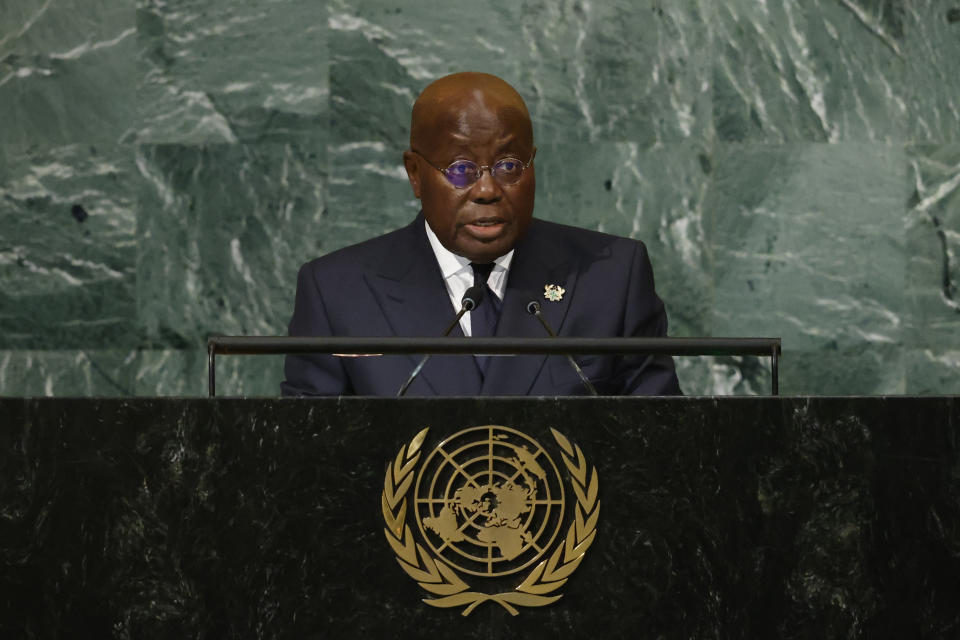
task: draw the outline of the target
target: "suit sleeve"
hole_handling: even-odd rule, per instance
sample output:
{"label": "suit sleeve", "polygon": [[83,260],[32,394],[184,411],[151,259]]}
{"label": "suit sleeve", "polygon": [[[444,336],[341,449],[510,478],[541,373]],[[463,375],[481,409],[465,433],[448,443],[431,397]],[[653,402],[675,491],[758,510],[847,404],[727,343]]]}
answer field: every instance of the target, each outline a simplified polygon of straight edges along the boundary
{"label": "suit sleeve", "polygon": [[[635,242],[625,306],[623,335],[633,337],[667,337],[667,318],[664,304],[655,291],[653,271],[646,247],[642,242]],[[639,354],[631,356],[624,356],[620,361],[616,374],[622,395],[682,395],[672,357],[668,356],[647,356]]]}
{"label": "suit sleeve", "polygon": [[[350,385],[348,376],[341,359],[325,354],[290,354],[285,359],[285,379],[281,384],[281,391],[284,396],[325,395],[351,395],[353,391]],[[312,264],[308,263],[301,267],[298,275],[294,311],[288,327],[288,335],[293,336],[329,336],[333,334],[321,291],[314,275]]]}

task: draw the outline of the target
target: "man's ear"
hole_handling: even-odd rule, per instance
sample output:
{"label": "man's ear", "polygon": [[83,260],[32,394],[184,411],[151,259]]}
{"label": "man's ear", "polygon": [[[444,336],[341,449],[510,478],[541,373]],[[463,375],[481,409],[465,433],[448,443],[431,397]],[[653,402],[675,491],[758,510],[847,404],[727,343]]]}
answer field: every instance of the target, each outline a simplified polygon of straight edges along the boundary
{"label": "man's ear", "polygon": [[419,171],[420,166],[415,154],[412,151],[408,150],[403,153],[403,160],[405,169],[412,189],[416,198],[420,200],[421,194],[420,190],[421,176]]}

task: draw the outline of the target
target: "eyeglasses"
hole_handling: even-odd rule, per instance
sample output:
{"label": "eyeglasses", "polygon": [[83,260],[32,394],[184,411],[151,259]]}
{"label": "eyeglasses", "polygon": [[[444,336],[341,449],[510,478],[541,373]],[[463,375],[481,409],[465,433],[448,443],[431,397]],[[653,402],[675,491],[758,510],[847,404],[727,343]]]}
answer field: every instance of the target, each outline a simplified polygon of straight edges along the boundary
{"label": "eyeglasses", "polygon": [[527,163],[513,157],[509,157],[501,159],[491,166],[481,166],[469,160],[457,160],[444,169],[435,166],[422,154],[414,149],[410,149],[425,160],[429,165],[442,173],[453,187],[460,189],[465,189],[476,183],[482,176],[485,170],[489,171],[491,176],[501,185],[511,185],[517,183],[521,178],[525,169],[531,166],[533,159],[533,155]]}

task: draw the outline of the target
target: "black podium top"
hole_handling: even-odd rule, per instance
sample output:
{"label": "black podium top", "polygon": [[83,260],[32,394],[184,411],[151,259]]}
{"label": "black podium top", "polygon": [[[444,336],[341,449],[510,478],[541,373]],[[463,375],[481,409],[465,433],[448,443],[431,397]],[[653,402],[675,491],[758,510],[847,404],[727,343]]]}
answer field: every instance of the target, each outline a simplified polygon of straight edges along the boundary
{"label": "black podium top", "polygon": [[[0,634],[4,637],[76,637],[79,629],[94,637],[340,638],[381,637],[505,638],[516,637],[811,638],[950,637],[960,626],[960,458],[957,451],[960,405],[955,398],[878,398],[277,399],[8,399],[0,400],[0,552]],[[385,525],[384,493],[394,462],[425,427],[422,457],[455,432],[480,425],[510,426],[545,446],[566,479],[562,452],[551,429],[563,434],[597,473],[599,488],[595,540],[550,606],[519,606],[516,617],[495,602],[482,602],[465,617],[463,606],[439,609],[422,601],[435,598],[402,569]],[[410,523],[412,534],[427,551],[429,533]],[[526,573],[500,579],[495,588],[512,589]],[[460,573],[473,590],[487,583]]]}

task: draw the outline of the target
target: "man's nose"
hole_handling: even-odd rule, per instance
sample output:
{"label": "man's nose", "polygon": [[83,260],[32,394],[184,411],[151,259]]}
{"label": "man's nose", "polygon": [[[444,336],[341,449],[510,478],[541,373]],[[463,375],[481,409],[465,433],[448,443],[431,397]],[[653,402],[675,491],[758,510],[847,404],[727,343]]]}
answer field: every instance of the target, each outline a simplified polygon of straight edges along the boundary
{"label": "man's nose", "polygon": [[480,177],[472,187],[471,192],[471,199],[475,202],[483,204],[488,204],[496,202],[501,199],[503,194],[501,185],[497,181],[492,175],[490,169],[485,167]]}

